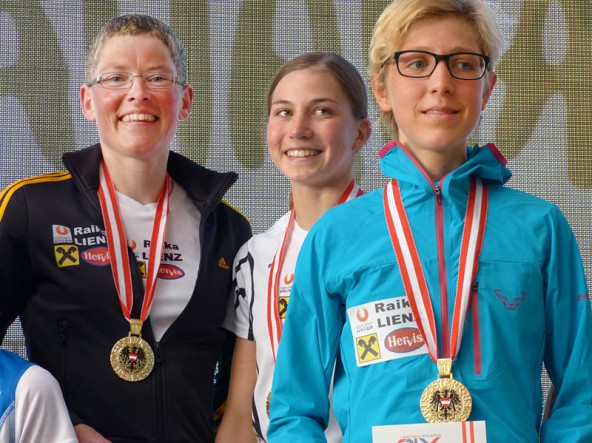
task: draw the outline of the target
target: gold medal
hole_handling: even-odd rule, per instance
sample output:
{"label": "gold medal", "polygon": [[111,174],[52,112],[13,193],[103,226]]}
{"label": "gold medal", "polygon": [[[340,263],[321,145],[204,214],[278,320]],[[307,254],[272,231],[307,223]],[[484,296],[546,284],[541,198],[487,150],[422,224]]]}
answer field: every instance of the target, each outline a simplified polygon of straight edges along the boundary
{"label": "gold medal", "polygon": [[149,313],[155,292],[161,255],[163,249],[169,205],[169,192],[171,184],[170,175],[166,174],[163,186],[158,199],[150,243],[150,259],[147,265],[145,291],[142,303],[139,319],[132,319],[133,294],[134,290],[132,281],[127,239],[124,232],[123,222],[119,213],[116,192],[105,163],[102,161],[99,171],[99,182],[98,196],[105,226],[105,230],[110,258],[110,263],[119,300],[124,316],[130,323],[130,330],[129,335],[116,342],[111,351],[110,360],[111,365],[116,374],[124,380],[132,382],[140,381],[148,377],[154,367],[155,359],[153,351],[148,343],[142,339],[141,332],[143,322]]}
{"label": "gold medal", "polygon": [[267,396],[266,403],[266,409],[268,417],[269,419],[270,415],[270,404],[271,396],[271,392],[270,390]]}
{"label": "gold medal", "polygon": [[151,372],[154,366],[155,359],[153,351],[148,343],[141,338],[142,321],[137,319],[130,319],[131,330],[127,337],[125,337],[116,342],[111,351],[110,360],[114,372],[121,378],[127,381],[134,382],[144,380]]}
{"label": "gold medal", "polygon": [[427,386],[422,395],[420,402],[421,411],[426,421],[430,423],[449,422],[458,422],[467,420],[472,410],[472,399],[470,394],[466,387],[461,383],[453,379],[451,371],[452,359],[438,359],[439,378]]}

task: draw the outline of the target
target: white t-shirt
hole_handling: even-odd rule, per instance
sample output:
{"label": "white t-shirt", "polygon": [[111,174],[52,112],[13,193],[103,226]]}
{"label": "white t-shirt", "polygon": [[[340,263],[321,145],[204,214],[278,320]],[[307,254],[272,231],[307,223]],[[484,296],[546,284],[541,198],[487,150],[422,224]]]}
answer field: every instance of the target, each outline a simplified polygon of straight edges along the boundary
{"label": "white t-shirt", "polygon": [[[165,240],[154,297],[149,317],[156,341],[158,342],[186,306],[192,295],[196,283],[201,253],[199,230],[201,215],[182,187],[175,183],[169,201],[169,212],[166,229]],[[146,283],[145,274],[148,265],[149,247],[157,203],[144,205],[120,193],[116,193],[128,243],[130,243],[142,270],[144,287]]]}
{"label": "white t-shirt", "polygon": [[33,365],[26,370],[21,377],[17,386],[15,394],[14,410],[7,410],[5,414],[13,413],[14,421],[7,414],[2,419],[0,430],[0,443],[19,443],[40,442],[63,443],[76,443],[77,439],[58,383],[49,372],[37,365]]}
{"label": "white t-shirt", "polygon": [[[238,251],[233,267],[237,284],[235,297],[230,298],[224,326],[238,337],[256,342],[256,358],[258,373],[254,394],[253,424],[260,441],[267,441],[266,436],[269,423],[267,408],[268,395],[271,389],[275,364],[267,324],[268,279],[271,264],[282,240],[291,214],[287,213],[281,218],[266,232],[254,236]],[[296,261],[307,232],[294,223],[294,227],[290,236],[279,280],[280,299],[290,295]],[[328,443],[340,442],[342,438],[341,430],[332,414],[326,433]],[[281,322],[285,316],[284,307],[290,301],[285,299],[279,302]]]}

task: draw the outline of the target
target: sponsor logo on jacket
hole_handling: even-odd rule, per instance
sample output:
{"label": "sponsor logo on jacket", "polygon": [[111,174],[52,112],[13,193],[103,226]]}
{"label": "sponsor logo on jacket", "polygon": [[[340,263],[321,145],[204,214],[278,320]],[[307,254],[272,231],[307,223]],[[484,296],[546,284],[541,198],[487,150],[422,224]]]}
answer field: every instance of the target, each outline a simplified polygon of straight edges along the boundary
{"label": "sponsor logo on jacket", "polygon": [[[87,226],[70,227],[55,223],[52,227],[52,235],[54,255],[57,266],[61,268],[80,265],[81,260],[94,265],[105,266],[106,237],[97,225]],[[92,247],[80,253],[80,248],[92,246]]]}
{"label": "sponsor logo on jacket", "polygon": [[[82,263],[93,266],[102,267],[110,265],[110,257],[105,234],[97,225],[72,227],[56,224],[52,228],[52,234],[54,253],[56,264],[61,268],[80,265]],[[182,262],[183,258],[178,245],[164,242],[160,266],[158,272],[158,278],[166,280],[175,280],[185,276],[185,271],[172,262]],[[132,239],[129,244],[137,260],[141,276],[146,279],[146,262],[151,241],[145,239],[142,243],[144,249],[138,250],[136,241]]]}
{"label": "sponsor logo on jacket", "polygon": [[161,264],[159,268],[158,275],[159,279],[172,280],[181,278],[186,274],[183,270],[177,266],[169,264]]}
{"label": "sponsor logo on jacket", "polygon": [[106,266],[110,264],[110,260],[108,248],[104,246],[99,246],[94,248],[88,249],[82,252],[81,255],[82,260],[87,263],[96,266]]}
{"label": "sponsor logo on jacket", "polygon": [[508,295],[504,294],[502,289],[494,289],[494,292],[497,297],[502,303],[504,307],[508,310],[515,310],[519,307],[522,302],[526,297],[526,291],[520,291],[518,296],[514,295]]}
{"label": "sponsor logo on jacket", "polygon": [[425,343],[419,329],[415,328],[402,328],[392,331],[385,339],[385,347],[390,351],[398,353],[404,353],[411,352],[420,348]]}

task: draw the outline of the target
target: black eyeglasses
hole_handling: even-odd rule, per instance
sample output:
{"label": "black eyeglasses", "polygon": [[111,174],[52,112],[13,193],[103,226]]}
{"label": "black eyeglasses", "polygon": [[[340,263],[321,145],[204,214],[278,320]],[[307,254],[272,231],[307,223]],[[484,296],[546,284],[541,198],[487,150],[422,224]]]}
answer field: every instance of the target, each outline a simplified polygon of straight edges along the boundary
{"label": "black eyeglasses", "polygon": [[428,51],[410,50],[395,52],[393,56],[399,73],[403,76],[413,78],[423,78],[428,77],[435,71],[436,67],[441,60],[444,60],[449,71],[452,77],[464,80],[477,80],[483,77],[489,63],[489,57],[485,55],[474,53],[455,53],[444,55],[435,54]]}

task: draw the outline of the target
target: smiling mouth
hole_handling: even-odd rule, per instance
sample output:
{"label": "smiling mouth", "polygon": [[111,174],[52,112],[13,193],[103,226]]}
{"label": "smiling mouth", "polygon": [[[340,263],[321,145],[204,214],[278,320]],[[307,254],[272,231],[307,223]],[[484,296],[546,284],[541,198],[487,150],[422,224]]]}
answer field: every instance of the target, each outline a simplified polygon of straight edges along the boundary
{"label": "smiling mouth", "polygon": [[290,150],[286,152],[287,157],[298,158],[309,157],[317,155],[320,151],[316,150],[304,149],[298,149],[294,150]]}
{"label": "smiling mouth", "polygon": [[121,120],[124,122],[130,122],[139,121],[148,122],[152,122],[156,120],[156,118],[154,115],[146,114],[130,114],[123,116]]}
{"label": "smiling mouth", "polygon": [[424,111],[424,114],[431,115],[452,115],[457,114],[457,111],[451,110],[428,110]]}

